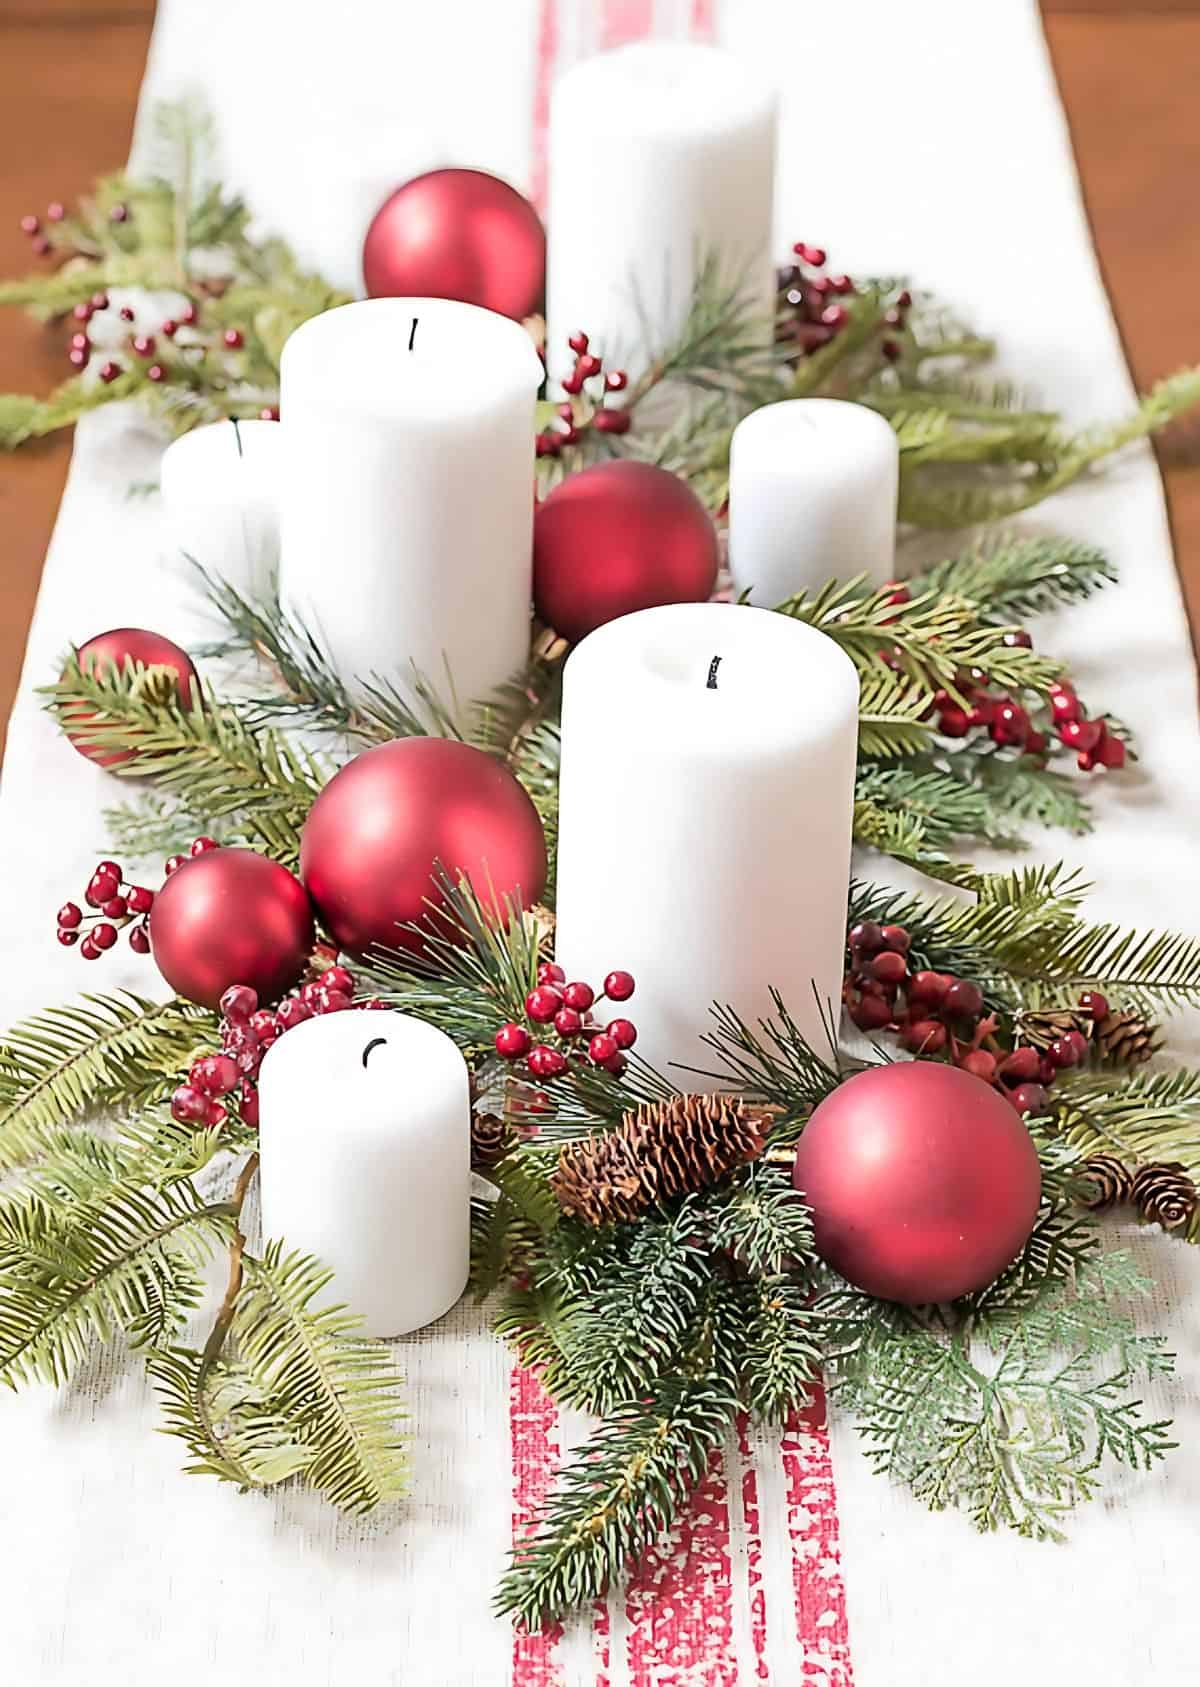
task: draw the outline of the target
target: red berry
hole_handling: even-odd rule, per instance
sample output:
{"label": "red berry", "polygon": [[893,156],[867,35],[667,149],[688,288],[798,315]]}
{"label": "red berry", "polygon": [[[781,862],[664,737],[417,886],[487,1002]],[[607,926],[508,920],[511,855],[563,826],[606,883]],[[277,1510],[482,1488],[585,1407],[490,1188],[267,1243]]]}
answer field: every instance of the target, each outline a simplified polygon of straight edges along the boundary
{"label": "red berry", "polygon": [[147,379],[153,382],[158,383],[165,379],[166,375],[166,370],[162,365],[156,362],[152,364],[147,368],[146,373]]}
{"label": "red berry", "polygon": [[1037,1050],[1027,1045],[1017,1047],[1000,1062],[999,1075],[1005,1083],[1012,1085],[1034,1081],[1039,1076],[1041,1065],[1041,1058]]}
{"label": "red berry", "polygon": [[168,858],[164,864],[164,874],[169,877],[183,865],[185,864],[188,858],[180,854],[176,854]]}
{"label": "red berry", "polygon": [[629,409],[606,407],[597,411],[592,419],[592,424],[599,432],[622,435],[628,431],[632,422],[632,415]]}
{"label": "red berry", "polygon": [[239,1103],[239,1110],[243,1123],[251,1129],[258,1129],[260,1116],[260,1107],[258,1091],[247,1081],[243,1079]]}
{"label": "red berry", "polygon": [[1047,1057],[1054,1067],[1061,1069],[1073,1067],[1079,1064],[1079,1055],[1076,1047],[1066,1036],[1052,1040],[1047,1049]]}
{"label": "red berry", "polygon": [[57,932],[57,939],[60,944],[64,946],[73,946],[78,942],[80,934],[77,930],[68,928],[59,928]]}
{"label": "red berry", "polygon": [[583,382],[577,367],[572,373],[564,377],[561,383],[563,390],[572,395],[577,395],[582,391]]}
{"label": "red berry", "polygon": [[558,433],[550,431],[538,432],[535,443],[537,457],[553,457],[558,455],[561,449],[561,437]]}
{"label": "red berry", "polygon": [[574,352],[577,356],[581,356],[588,351],[590,342],[588,334],[580,330],[570,335],[567,342],[569,349]]}
{"label": "red berry", "polygon": [[1127,757],[1127,746],[1120,738],[1106,731],[1098,747],[1096,754],[1100,764],[1106,768],[1116,770],[1124,767]]}
{"label": "red berry", "polygon": [[249,1027],[261,1042],[268,1043],[275,1040],[281,1033],[282,1028],[275,1013],[269,1010],[259,1010],[252,1015],[249,1021]]}
{"label": "red berry", "polygon": [[923,1019],[910,1023],[904,1032],[904,1042],[909,1049],[918,1054],[931,1055],[941,1052],[946,1045],[947,1035],[945,1026],[935,1020]]}
{"label": "red berry", "polygon": [[179,313],[179,321],[186,325],[192,325],[197,321],[199,313],[197,305],[189,300]]}
{"label": "red berry", "polygon": [[566,975],[562,967],[553,962],[544,962],[539,965],[537,976],[537,984],[542,985],[556,986],[562,984],[565,980]]}
{"label": "red berry", "polygon": [[83,916],[80,908],[72,902],[68,902],[59,909],[57,916],[57,923],[60,928],[71,929],[77,928],[80,924]]}
{"label": "red berry", "polygon": [[570,982],[562,989],[562,998],[565,1005],[582,1013],[591,1008],[595,1000],[595,993],[589,985],[583,982]]}
{"label": "red berry", "polygon": [[204,1122],[208,1107],[208,1098],[191,1084],[186,1084],[178,1087],[173,1093],[171,1103],[171,1114],[178,1122],[187,1124]]}
{"label": "red berry", "polygon": [[97,863],[95,874],[108,874],[116,878],[119,885],[123,880],[123,870],[120,864],[110,859],[104,859]]}
{"label": "red berry", "polygon": [[990,1084],[995,1078],[997,1067],[997,1061],[991,1053],[983,1049],[976,1049],[969,1052],[960,1063],[962,1069]]}
{"label": "red berry", "polygon": [[1045,1088],[1037,1083],[1023,1083],[1011,1092],[1011,1100],[1016,1109],[1023,1114],[1042,1114],[1047,1111],[1050,1098]]}
{"label": "red berry", "polygon": [[343,1011],[351,1008],[352,1004],[351,997],[340,991],[323,989],[319,994],[315,1007],[318,1014],[324,1014]]}
{"label": "red berry", "polygon": [[242,985],[232,985],[222,994],[219,1004],[222,1015],[233,1024],[246,1023],[259,1006],[257,993],[251,987]]}
{"label": "red berry", "polygon": [[108,360],[100,368],[99,375],[102,382],[110,385],[121,373],[121,366],[113,360]]}
{"label": "red berry", "polygon": [[19,225],[22,232],[31,237],[40,233],[41,225],[39,218],[32,214],[25,214],[20,219]]}
{"label": "red berry", "polygon": [[585,353],[579,357],[578,370],[585,380],[599,373],[602,366],[602,360],[589,353]]}
{"label": "red berry", "polygon": [[148,913],[153,906],[154,898],[153,892],[143,887],[132,886],[127,893],[127,901],[130,911],[140,914]]}
{"label": "red berry", "polygon": [[314,1016],[311,1007],[297,995],[287,998],[278,1005],[276,1015],[281,1031],[286,1031]]}
{"label": "red berry", "polygon": [[117,929],[109,923],[100,923],[95,926],[90,934],[92,942],[98,950],[108,950],[117,942],[118,934]]}
{"label": "red berry", "polygon": [[529,1017],[538,1023],[551,1023],[562,1005],[563,999],[558,990],[550,986],[538,986],[525,997],[525,1007]]}
{"label": "red berry", "polygon": [[93,311],[103,311],[108,309],[110,302],[108,294],[103,291],[98,291],[91,296],[90,304]]}
{"label": "red berry", "polygon": [[836,329],[843,327],[849,320],[849,312],[845,306],[840,304],[826,306],[820,313],[820,321],[822,325]]}
{"label": "red berry", "polygon": [[237,1064],[226,1054],[204,1056],[194,1063],[189,1073],[189,1083],[209,1097],[215,1097],[230,1093],[238,1084]]}
{"label": "red berry", "polygon": [[349,970],[340,964],[336,964],[324,971],[321,975],[319,982],[325,989],[338,991],[353,999],[357,983]]}
{"label": "red berry", "polygon": [[1030,725],[1029,716],[1020,705],[1009,700],[1003,700],[994,708],[990,729],[990,735],[994,742],[1000,745],[1023,746],[1028,736]]}
{"label": "red berry", "polygon": [[91,961],[99,958],[101,951],[95,944],[90,935],[84,938],[80,946],[80,954],[85,959]]}
{"label": "red berry", "polygon": [[195,857],[219,847],[216,839],[202,835],[193,840],[189,849],[189,856]]}
{"label": "red berry", "polygon": [[223,1104],[216,1100],[209,1100],[206,1107],[203,1123],[209,1129],[219,1128],[224,1122],[227,1116],[227,1111]]}
{"label": "red berry", "polygon": [[933,1007],[940,1005],[951,981],[947,976],[935,971],[922,971],[915,974],[909,982],[907,988],[907,995],[910,1006],[914,1007],[918,1005]]}
{"label": "red berry", "polygon": [[867,1032],[884,1029],[892,1020],[892,1006],[880,996],[874,995],[864,995],[848,1008],[849,1017],[859,1029]]}
{"label": "red berry", "polygon": [[105,917],[111,920],[120,919],[126,916],[128,909],[127,900],[123,897],[118,895],[103,904],[101,910]]}
{"label": "red berry", "polygon": [[1063,1039],[1076,1055],[1076,1064],[1082,1064],[1087,1061],[1091,1051],[1091,1045],[1089,1040],[1083,1033],[1076,1029],[1071,1029]]}
{"label": "red berry", "polygon": [[911,945],[911,936],[902,926],[892,924],[881,927],[881,938],[885,949],[903,955],[907,953]]}
{"label": "red berry", "polygon": [[1008,648],[1032,648],[1034,643],[1028,631],[1024,629],[1012,629],[1004,633],[1002,643]]}
{"label": "red berry", "polygon": [[512,1060],[523,1058],[529,1051],[532,1041],[528,1032],[524,1027],[512,1021],[502,1026],[495,1035],[495,1046],[497,1051],[503,1058]]}
{"label": "red berry", "polygon": [[312,1008],[316,1009],[319,1005],[323,985],[319,979],[306,982],[303,986],[300,993],[303,1000]]}
{"label": "red berry", "polygon": [[588,1054],[593,1063],[601,1065],[611,1060],[620,1052],[619,1047],[614,1037],[605,1032],[592,1037],[588,1046]]}
{"label": "red berry", "polygon": [[1091,752],[1099,743],[1103,729],[1099,722],[1077,718],[1063,722],[1059,734],[1061,741],[1069,748],[1084,753]]}
{"label": "red berry", "polygon": [[[1079,997],[1079,1006],[1094,1022],[1098,1022],[1107,1017],[1109,1010],[1109,1005],[1105,996],[1097,991],[1086,991]],[[67,924],[60,911],[59,924]]]}
{"label": "red berry", "polygon": [[118,878],[110,872],[98,870],[89,882],[85,894],[85,899],[92,907],[99,907],[118,893],[120,882]]}
{"label": "red berry", "polygon": [[68,361],[73,368],[80,370],[86,367],[89,360],[90,352],[87,348],[72,347],[68,352]]}
{"label": "red berry", "polygon": [[635,980],[629,972],[622,970],[614,970],[605,977],[603,988],[603,994],[612,1001],[623,1001],[628,999],[635,993]]}
{"label": "red berry", "polygon": [[624,390],[627,384],[627,373],[623,370],[609,370],[605,377],[605,389],[614,392]]}
{"label": "red berry", "polygon": [[66,211],[65,207],[61,202],[53,201],[47,206],[46,215],[48,221],[56,223],[63,221],[66,215]]}
{"label": "red berry", "polygon": [[278,422],[280,419],[280,411],[279,406],[265,406],[258,412],[258,419],[271,422]]}
{"label": "red berry", "polygon": [[129,940],[130,946],[136,953],[144,955],[150,953],[151,946],[147,928],[139,923],[131,928],[129,934]]}
{"label": "red berry", "polygon": [[1079,718],[1080,706],[1077,697],[1069,687],[1061,686],[1051,689],[1050,697],[1052,718],[1057,725],[1073,722]]}
{"label": "red berry", "polygon": [[155,349],[155,341],[153,336],[141,335],[134,338],[132,342],[132,348],[136,355],[144,358],[152,355]]}
{"label": "red berry", "polygon": [[94,313],[92,307],[87,302],[80,302],[73,306],[71,313],[73,319],[85,323],[89,321]]}
{"label": "red berry", "polygon": [[244,336],[240,329],[232,327],[225,330],[222,337],[225,346],[232,350],[240,349],[244,344]]}
{"label": "red berry", "polygon": [[938,730],[945,736],[956,738],[964,737],[970,729],[971,722],[967,712],[957,705],[952,705],[941,710],[938,717]]}
{"label": "red berry", "polygon": [[168,318],[161,325],[160,331],[166,338],[173,338],[178,331],[179,324],[174,319]]}
{"label": "red berry", "polygon": [[569,1006],[564,1006],[559,1010],[554,1019],[554,1026],[559,1035],[565,1037],[572,1037],[580,1034],[583,1028],[583,1022],[582,1015],[575,1009]]}
{"label": "red berry", "polygon": [[874,957],[870,964],[872,975],[882,983],[892,985],[899,984],[907,975],[907,964],[903,955],[890,950],[885,950]]}
{"label": "red berry", "polygon": [[851,950],[857,955],[872,955],[883,947],[882,929],[875,921],[865,921],[857,923],[850,928],[848,935],[848,943]]}
{"label": "red berry", "polygon": [[550,1079],[561,1076],[567,1069],[567,1058],[562,1052],[547,1045],[541,1044],[533,1047],[528,1056],[529,1071],[537,1078]]}
{"label": "red berry", "polygon": [[961,979],[953,979],[948,986],[942,1000],[942,1011],[950,1017],[974,1018],[983,1011],[984,999],[982,993],[977,985],[970,981]]}
{"label": "red berry", "polygon": [[372,997],[359,1004],[362,1010],[367,1011],[388,1011],[388,1003],[382,999],[377,997]]}
{"label": "red berry", "polygon": [[624,1056],[619,1050],[616,1054],[602,1062],[603,1069],[616,1077],[621,1077],[627,1068],[627,1062]]}
{"label": "red berry", "polygon": [[638,1033],[635,1025],[629,1020],[625,1018],[619,1018],[610,1022],[606,1028],[607,1034],[613,1038],[619,1049],[626,1050],[632,1047],[636,1041]]}

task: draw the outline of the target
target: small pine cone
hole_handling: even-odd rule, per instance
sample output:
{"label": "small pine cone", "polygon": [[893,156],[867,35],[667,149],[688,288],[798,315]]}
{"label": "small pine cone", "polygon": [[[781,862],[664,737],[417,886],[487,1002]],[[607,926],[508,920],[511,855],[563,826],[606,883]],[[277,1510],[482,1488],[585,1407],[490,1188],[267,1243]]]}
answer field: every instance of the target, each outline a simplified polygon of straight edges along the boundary
{"label": "small pine cone", "polygon": [[1131,1198],[1134,1180],[1132,1172],[1114,1155],[1098,1154],[1087,1159],[1079,1169],[1080,1203],[1091,1210],[1105,1211],[1128,1202]]}
{"label": "small pine cone", "polygon": [[1020,1015],[1017,1026],[1018,1041],[1032,1046],[1044,1053],[1051,1043],[1076,1030],[1090,1040],[1094,1029],[1092,1020],[1084,1013],[1066,1009],[1032,1010]]}
{"label": "small pine cone", "polygon": [[723,1095],[679,1095],[658,1103],[645,1103],[627,1114],[614,1130],[563,1146],[551,1183],[562,1210],[592,1225],[631,1220],[664,1200],[708,1187],[761,1152],[775,1108],[751,1105]]}
{"label": "small pine cone", "polygon": [[488,1169],[495,1166],[513,1146],[514,1138],[511,1128],[502,1118],[491,1112],[473,1113],[471,1127],[471,1164],[474,1169]]}
{"label": "small pine cone", "polygon": [[1133,1179],[1132,1200],[1140,1215],[1148,1221],[1157,1222],[1166,1230],[1178,1229],[1188,1224],[1195,1213],[1200,1200],[1195,1183],[1181,1164],[1172,1162],[1148,1165],[1139,1170]]}
{"label": "small pine cone", "polygon": [[1141,1064],[1151,1059],[1161,1045],[1161,1035],[1157,1027],[1134,1012],[1113,1010],[1101,1021],[1096,1031],[1096,1042],[1103,1059],[1114,1064],[1130,1066]]}

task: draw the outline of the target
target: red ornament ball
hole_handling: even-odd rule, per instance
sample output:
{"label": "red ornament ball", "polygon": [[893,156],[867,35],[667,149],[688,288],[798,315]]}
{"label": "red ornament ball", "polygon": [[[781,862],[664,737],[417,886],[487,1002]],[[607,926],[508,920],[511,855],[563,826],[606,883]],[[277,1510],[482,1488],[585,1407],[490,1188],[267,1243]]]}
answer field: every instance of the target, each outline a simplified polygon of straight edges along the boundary
{"label": "red ornament ball", "polygon": [[181,996],[215,1010],[231,985],[245,986],[264,1002],[275,1000],[299,980],[315,941],[312,911],[304,886],[289,870],[250,849],[218,847],[185,861],[168,879],[155,898],[148,922],[154,961],[166,981]]}
{"label": "red ornament ball", "polygon": [[1017,1257],[1032,1231],[1040,1203],[1041,1175],[1036,1148],[1023,1122],[1006,1097],[965,1071],[941,1063],[919,1061],[874,1067],[845,1081],[813,1112],[797,1148],[792,1180],[812,1208],[816,1247],[822,1258],[851,1283],[875,1297],[911,1304],[945,1302],[987,1286]]}
{"label": "red ornament ball", "polygon": [[[197,683],[197,674],[191,659],[183,649],[168,639],[145,629],[125,627],[111,630],[87,640],[77,651],[81,672],[97,676],[109,669],[122,674],[128,662],[148,668],[159,667],[169,669],[176,675],[178,701],[187,710],[193,705],[193,685]],[[132,758],[134,750],[102,750],[90,744],[85,733],[74,733],[68,728],[66,734],[73,746],[88,759],[104,767],[115,766]],[[81,726],[96,718],[91,712],[81,708],[70,712],[70,720]]]}
{"label": "red ornament ball", "polygon": [[481,171],[455,168],[437,170],[418,177],[393,192],[373,218],[363,245],[363,274],[369,297],[405,296],[448,298],[475,304],[520,321],[534,313],[543,296],[546,260],[546,234],[535,208],[520,193],[499,178]]}
{"label": "red ornament ball", "polygon": [[302,830],[300,874],[329,932],[342,949],[360,956],[373,947],[420,949],[419,935],[400,928],[428,917],[442,900],[435,863],[452,879],[465,874],[482,905],[496,918],[502,915],[505,897],[518,897],[527,906],[539,898],[546,878],[546,849],[542,823],[528,794],[502,762],[462,742],[435,738],[407,738],[366,750],[343,767],[319,795]]}
{"label": "red ornament ball", "polygon": [[534,513],[534,600],[538,616],[564,638],[574,643],[604,623],[638,610],[674,603],[705,601],[713,594],[720,558],[716,529],[702,503],[684,481],[664,469],[644,463],[620,460],[600,463],[568,477],[545,498]]}

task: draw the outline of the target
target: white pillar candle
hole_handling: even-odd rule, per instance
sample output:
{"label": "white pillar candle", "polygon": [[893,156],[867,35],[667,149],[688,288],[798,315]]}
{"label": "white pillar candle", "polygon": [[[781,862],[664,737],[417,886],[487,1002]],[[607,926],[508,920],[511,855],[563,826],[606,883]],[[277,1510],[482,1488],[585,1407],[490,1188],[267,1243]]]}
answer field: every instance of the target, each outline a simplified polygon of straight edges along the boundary
{"label": "white pillar candle", "polygon": [[827,1016],[838,1014],[848,891],[859,688],[853,663],[829,637],[784,616],[744,606],[710,603],[653,608],[611,622],[587,637],[568,658],[564,673],[556,950],[569,978],[599,979],[616,967],[630,970],[638,983],[630,1014],[640,1030],[637,1052],[686,1088],[720,1087],[669,1068],[672,1064],[712,1068],[715,1057],[698,1039],[713,1028],[712,1003],[729,1004],[751,1023],[772,1012],[770,990],[775,987],[813,1048],[828,1051]]}
{"label": "white pillar candle", "polygon": [[273,590],[279,555],[277,480],[281,440],[281,424],[263,420],[227,420],[197,428],[174,441],[163,454],[160,470],[160,488],[170,544],[237,588],[245,596],[258,600]]}
{"label": "white pillar candle", "polygon": [[444,299],[386,299],[355,302],[313,318],[291,335],[282,354],[281,597],[323,645],[346,684],[382,677],[411,695],[418,675],[456,712],[493,693],[527,661],[530,627],[535,401],[543,370],[532,341],[519,324],[474,306]]}
{"label": "white pillar candle", "polygon": [[633,44],[587,59],[562,76],[553,93],[549,137],[548,351],[551,373],[561,375],[570,364],[566,338],[579,329],[590,334],[593,351],[635,369],[677,332],[687,314],[697,262],[712,256],[725,283],[741,283],[747,304],[761,320],[764,344],[770,337],[775,302],[771,236],[776,128],[773,92],[736,58],[713,47],[658,42]]}
{"label": "white pillar candle", "polygon": [[448,1036],[424,1022],[394,1011],[347,1011],[308,1019],[279,1038],[263,1059],[259,1077],[262,1223],[264,1237],[317,1257],[334,1270],[331,1295],[365,1317],[368,1334],[388,1338],[432,1323],[452,1306],[466,1287],[469,1264],[470,1144],[469,1080],[465,1060]]}
{"label": "white pillar candle", "polygon": [[729,560],[736,594],[749,593],[750,603],[769,607],[835,578],[847,579],[864,573],[877,586],[894,576],[899,465],[898,443],[891,425],[877,413],[857,403],[827,399],[796,399],[771,404],[750,414],[734,430],[731,447],[729,505]]}

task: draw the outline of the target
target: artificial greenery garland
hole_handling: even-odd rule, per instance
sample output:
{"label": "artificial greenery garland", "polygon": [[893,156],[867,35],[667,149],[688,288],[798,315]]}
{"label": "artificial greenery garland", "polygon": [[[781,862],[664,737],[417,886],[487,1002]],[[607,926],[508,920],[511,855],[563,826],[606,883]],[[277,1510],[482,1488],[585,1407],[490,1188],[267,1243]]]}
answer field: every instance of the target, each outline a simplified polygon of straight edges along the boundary
{"label": "artificial greenery garland", "polygon": [[[951,1307],[911,1309],[873,1301],[833,1277],[814,1255],[808,1212],[791,1194],[783,1164],[810,1111],[846,1073],[803,1043],[782,1001],[769,1022],[752,1027],[722,1009],[699,1059],[764,1123],[766,1151],[630,1221],[597,1225],[566,1212],[554,1186],[561,1145],[675,1103],[676,1084],[634,1061],[622,1081],[591,1071],[562,1080],[535,1134],[491,1053],[496,1024],[519,1014],[545,952],[550,919],[524,910],[497,931],[463,885],[452,889],[459,941],[434,940],[422,965],[398,955],[371,970],[377,995],[446,1029],[471,1063],[480,1105],[503,1109],[488,1185],[474,1212],[474,1287],[496,1297],[497,1323],[555,1394],[602,1417],[500,1584],[499,1606],[534,1624],[588,1601],[669,1525],[741,1411],[778,1423],[801,1406],[817,1372],[860,1423],[877,1465],[933,1506],[962,1505],[980,1525],[1053,1535],[1066,1507],[1093,1494],[1105,1455],[1144,1468],[1167,1450],[1166,1425],[1143,1421],[1136,1389],[1170,1362],[1158,1339],[1138,1334],[1126,1302],[1147,1287],[1077,1199],[1084,1154],[1176,1163],[1200,1179],[1200,1074],[1094,1065],[1064,1075],[1038,1133],[1045,1199],[1029,1247],[995,1285]],[[257,1256],[247,1249],[241,1211],[255,1168],[254,1135],[232,1108],[220,1133],[187,1131],[169,1118],[165,1099],[216,1030],[205,1009],[114,994],[40,1015],[10,1032],[0,1052],[0,1159],[11,1180],[0,1202],[0,1377],[64,1381],[91,1346],[120,1332],[144,1348],[168,1421],[199,1469],[249,1488],[302,1478],[347,1508],[367,1509],[403,1491],[405,1461],[392,1354],[320,1304],[329,1274],[275,1238]],[[1070,1009],[1085,988],[1149,1017],[1200,1001],[1200,944],[1169,933],[1136,934],[1083,920],[1080,885],[1060,867],[982,874],[951,853],[975,842],[1015,845],[1028,822],[1087,827],[1086,778],[979,730],[947,739],[938,711],[967,702],[972,668],[1038,719],[1061,667],[1014,636],[1026,615],[1083,598],[1113,578],[1105,558],[1085,546],[999,534],[893,590],[840,581],[780,606],[843,644],[863,682],[856,839],[954,888],[908,895],[866,882],[852,886],[848,916],[903,924],[917,964],[975,979],[1005,1041],[1028,1013]],[[507,694],[459,722],[429,692],[410,702],[380,679],[350,693],[303,628],[208,577],[226,632],[210,654],[256,653],[262,687],[233,701],[208,688],[189,712],[143,673],[87,675],[71,662],[46,704],[96,745],[133,752],[114,772],[146,785],[108,816],[120,852],[161,856],[208,827],[293,864],[304,815],[347,749],[412,733],[460,734],[508,760],[555,839],[560,645],[545,637]],[[747,350],[734,306],[702,275],[685,332],[630,388],[631,404],[671,383],[699,394],[667,431],[587,438],[587,449],[635,450],[686,473],[716,508],[723,501],[728,428],[749,404],[806,391],[861,398],[890,414],[901,437],[906,515],[935,523],[1007,511],[1066,483],[1116,438],[1068,442],[1054,419],[966,385],[986,345],[914,309],[899,357],[882,369],[870,348],[894,285],[869,283],[849,301],[850,330],[796,365]],[[10,444],[108,396],[141,396],[179,423],[253,411],[273,394],[281,328],[338,300],[271,246],[250,241],[239,205],[168,182],[115,181],[80,225],[94,249],[40,298],[49,311],[102,283],[199,290],[195,248],[205,244],[204,321],[251,326],[234,359],[180,352],[178,382],[70,382],[45,411],[0,401]],[[219,1249],[229,1254],[227,1287],[203,1345],[182,1344],[179,1329],[202,1299],[200,1270]],[[1138,433],[1192,394],[1189,376],[1151,400],[1125,434]],[[323,728],[328,751],[300,749],[289,727]],[[551,479],[587,460],[571,448],[539,467]],[[176,116],[176,145],[191,148],[195,131]]]}

